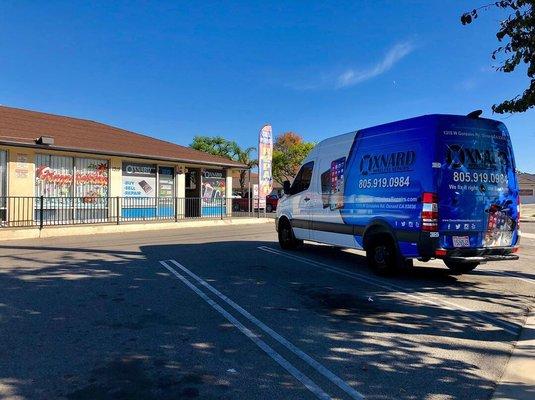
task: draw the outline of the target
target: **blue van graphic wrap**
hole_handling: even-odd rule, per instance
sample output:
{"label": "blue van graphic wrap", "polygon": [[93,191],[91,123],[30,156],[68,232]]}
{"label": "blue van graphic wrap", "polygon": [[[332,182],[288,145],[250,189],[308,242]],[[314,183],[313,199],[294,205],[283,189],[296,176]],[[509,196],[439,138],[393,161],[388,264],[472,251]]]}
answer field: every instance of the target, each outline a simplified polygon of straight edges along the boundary
{"label": "blue van graphic wrap", "polygon": [[518,216],[517,206],[518,192],[513,154],[508,133],[504,125],[495,121],[485,120],[467,120],[459,121],[445,120],[439,128],[438,133],[441,144],[437,148],[441,153],[436,156],[442,163],[438,195],[440,200],[439,207],[439,230],[446,233],[441,236],[441,245],[445,248],[459,247],[459,242],[455,243],[455,238],[464,237],[466,242],[462,247],[490,247],[511,246],[517,243],[517,235],[515,227]]}
{"label": "blue van graphic wrap", "polygon": [[[438,196],[438,230],[434,237],[438,237],[440,247],[447,249],[459,247],[473,248],[511,246],[517,242],[518,193],[513,156],[508,133],[504,125],[495,121],[482,119],[474,120],[456,116],[426,116],[358,131],[353,142],[347,159],[341,158],[331,161],[331,168],[322,175],[322,194],[324,206],[334,211],[338,210],[345,224],[358,227],[361,233],[368,226],[378,221],[387,224],[396,235],[401,252],[405,257],[418,256],[417,244],[422,227],[422,196],[425,192]],[[362,247],[363,235],[355,235],[356,243]]]}
{"label": "blue van graphic wrap", "polygon": [[[364,228],[374,221],[380,220],[390,226],[392,230],[398,232],[400,250],[404,256],[417,256],[417,241],[421,226],[421,192],[431,191],[433,179],[430,168],[433,156],[425,149],[426,144],[433,148],[435,125],[431,118],[420,118],[422,123],[416,128],[407,121],[407,129],[401,124],[391,124],[357,132],[347,160],[343,208],[340,211],[345,224],[360,226]],[[362,236],[354,236],[358,244],[362,246]]]}

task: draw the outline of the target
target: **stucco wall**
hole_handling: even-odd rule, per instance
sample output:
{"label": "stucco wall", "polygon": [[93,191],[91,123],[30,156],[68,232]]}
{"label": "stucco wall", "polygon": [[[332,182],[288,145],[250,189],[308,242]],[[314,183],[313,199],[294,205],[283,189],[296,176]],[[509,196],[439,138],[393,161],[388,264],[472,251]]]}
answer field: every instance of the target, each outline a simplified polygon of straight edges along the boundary
{"label": "stucco wall", "polygon": [[[35,153],[86,158],[104,159],[109,161],[109,172],[108,170],[109,181],[108,192],[110,197],[122,196],[122,165],[123,161],[131,161],[139,163],[156,164],[159,166],[170,166],[175,167],[177,173],[175,177],[175,196],[185,198],[185,175],[183,171],[189,167],[214,169],[214,166],[209,166],[163,162],[157,160],[130,158],[71,152],[62,152],[50,150],[8,146],[0,146],[0,150],[6,150],[8,154],[7,176],[8,174],[7,192],[8,196],[35,196]],[[226,194],[229,198],[232,193],[232,176],[229,172],[227,179],[227,185]]]}

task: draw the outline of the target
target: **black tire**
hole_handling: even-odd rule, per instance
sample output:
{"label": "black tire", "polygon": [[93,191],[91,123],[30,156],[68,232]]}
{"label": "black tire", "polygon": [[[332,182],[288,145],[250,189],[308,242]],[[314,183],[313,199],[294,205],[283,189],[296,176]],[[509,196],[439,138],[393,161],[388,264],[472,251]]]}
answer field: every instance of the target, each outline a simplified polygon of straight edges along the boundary
{"label": "black tire", "polygon": [[279,223],[278,236],[279,244],[282,249],[287,250],[292,250],[297,248],[303,245],[303,241],[295,237],[293,230],[288,220],[284,220]]}
{"label": "black tire", "polygon": [[401,263],[399,254],[392,238],[387,235],[379,235],[372,238],[366,249],[366,255],[369,267],[376,273],[382,275],[393,273]]}
{"label": "black tire", "polygon": [[271,213],[273,210],[273,208],[271,204],[267,204],[266,207],[266,212]]}
{"label": "black tire", "polygon": [[446,259],[445,258],[444,262],[449,269],[456,274],[461,274],[470,272],[476,268],[479,264],[479,262],[458,262]]}
{"label": "black tire", "polygon": [[239,211],[240,211],[240,207],[239,204],[235,204],[232,206],[232,210],[236,212]]}

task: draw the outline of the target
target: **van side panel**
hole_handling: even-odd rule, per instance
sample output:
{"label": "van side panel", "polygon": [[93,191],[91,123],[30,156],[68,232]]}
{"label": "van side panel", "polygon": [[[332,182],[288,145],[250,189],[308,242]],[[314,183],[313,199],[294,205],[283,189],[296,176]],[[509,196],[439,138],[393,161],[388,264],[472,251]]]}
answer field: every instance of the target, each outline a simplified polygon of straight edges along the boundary
{"label": "van side panel", "polygon": [[422,192],[434,192],[434,172],[432,166],[434,159],[434,149],[436,137],[436,116],[426,116],[359,131],[351,149],[346,166],[345,179],[344,203],[341,213],[344,223],[355,227],[356,241],[362,246],[364,233],[370,226],[381,224],[393,233],[397,241],[401,254],[406,257],[418,257],[418,244],[421,232],[421,222]]}

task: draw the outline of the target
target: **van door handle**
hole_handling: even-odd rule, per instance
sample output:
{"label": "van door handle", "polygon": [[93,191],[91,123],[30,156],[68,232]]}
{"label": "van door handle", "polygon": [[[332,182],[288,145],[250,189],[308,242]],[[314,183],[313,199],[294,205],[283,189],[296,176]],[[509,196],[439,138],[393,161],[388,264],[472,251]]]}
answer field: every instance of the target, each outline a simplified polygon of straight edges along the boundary
{"label": "van door handle", "polygon": [[304,200],[306,202],[310,201],[311,199],[309,197],[305,197]]}

